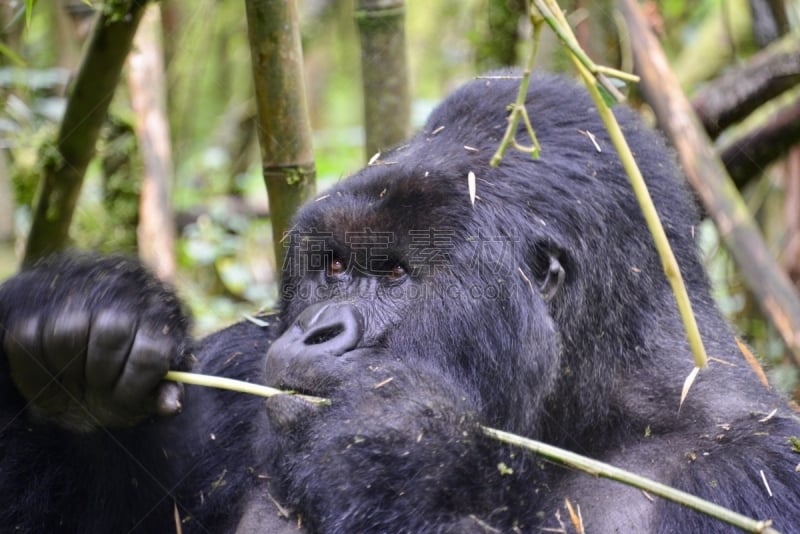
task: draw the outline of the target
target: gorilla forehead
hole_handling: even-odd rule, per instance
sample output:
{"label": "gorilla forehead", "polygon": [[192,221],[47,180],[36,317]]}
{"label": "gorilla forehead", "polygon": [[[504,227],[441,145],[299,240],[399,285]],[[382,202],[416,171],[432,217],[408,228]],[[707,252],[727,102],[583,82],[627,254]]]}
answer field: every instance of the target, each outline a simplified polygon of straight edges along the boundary
{"label": "gorilla forehead", "polygon": [[401,247],[407,245],[412,236],[421,232],[445,232],[460,240],[464,238],[475,215],[470,206],[465,175],[459,192],[453,185],[452,172],[444,172],[440,169],[423,170],[423,165],[410,165],[379,164],[368,168],[353,176],[305,206],[296,219],[295,229],[301,233],[315,230],[330,233],[333,239],[341,243],[347,242],[348,236],[357,233],[384,235],[391,234],[395,245]]}

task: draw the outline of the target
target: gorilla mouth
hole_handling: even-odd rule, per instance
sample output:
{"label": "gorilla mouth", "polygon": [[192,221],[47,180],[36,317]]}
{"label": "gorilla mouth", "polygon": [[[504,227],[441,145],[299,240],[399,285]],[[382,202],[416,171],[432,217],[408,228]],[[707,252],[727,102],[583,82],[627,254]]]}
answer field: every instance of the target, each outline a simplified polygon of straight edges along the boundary
{"label": "gorilla mouth", "polygon": [[291,395],[298,396],[304,396],[315,397],[321,395],[321,392],[305,387],[297,387],[288,385],[284,385],[281,389],[282,389]]}

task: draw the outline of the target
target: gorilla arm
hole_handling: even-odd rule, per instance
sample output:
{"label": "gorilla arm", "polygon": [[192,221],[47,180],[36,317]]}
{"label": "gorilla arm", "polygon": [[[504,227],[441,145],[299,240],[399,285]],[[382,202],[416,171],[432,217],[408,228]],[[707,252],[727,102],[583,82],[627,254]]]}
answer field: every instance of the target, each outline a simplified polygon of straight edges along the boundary
{"label": "gorilla arm", "polygon": [[181,387],[159,382],[168,367],[183,368],[188,346],[188,323],[175,296],[133,262],[118,258],[62,257],[49,259],[7,281],[0,289],[0,344],[2,432],[0,439],[3,494],[15,496],[0,513],[4,524],[28,530],[54,527],[96,530],[117,524],[115,501],[129,496],[132,508],[153,507],[167,482],[147,468],[157,455],[147,443],[147,433],[128,428],[156,413],[176,413],[181,407]]}
{"label": "gorilla arm", "polygon": [[[112,532],[117,531],[164,531],[175,523],[174,515],[192,519],[182,530],[226,529],[225,524],[236,524],[243,496],[261,471],[251,449],[259,433],[267,431],[262,402],[254,399],[232,401],[232,394],[189,387],[183,399],[181,386],[161,380],[167,369],[186,369],[195,355],[199,370],[255,379],[263,376],[263,355],[275,331],[245,324],[229,328],[194,347],[188,333],[189,321],[174,293],[130,259],[66,256],[47,260],[0,285],[0,491],[9,497],[0,511],[0,523],[26,531]],[[185,412],[177,417],[157,417],[181,410]],[[223,362],[235,362],[225,370]]]}

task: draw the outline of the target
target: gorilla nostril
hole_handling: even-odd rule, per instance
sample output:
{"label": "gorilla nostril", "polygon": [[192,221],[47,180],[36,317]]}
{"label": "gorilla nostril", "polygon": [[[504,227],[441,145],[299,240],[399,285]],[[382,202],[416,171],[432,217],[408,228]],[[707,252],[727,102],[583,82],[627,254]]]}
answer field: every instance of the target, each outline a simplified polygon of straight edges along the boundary
{"label": "gorilla nostril", "polygon": [[308,356],[339,356],[357,347],[362,340],[364,329],[364,321],[360,312],[351,304],[343,302],[328,302],[313,305],[303,311],[296,321],[302,332],[298,349]]}
{"label": "gorilla nostril", "polygon": [[307,345],[315,345],[325,343],[344,333],[345,329],[345,325],[341,324],[336,324],[309,332],[305,339],[302,341]]}

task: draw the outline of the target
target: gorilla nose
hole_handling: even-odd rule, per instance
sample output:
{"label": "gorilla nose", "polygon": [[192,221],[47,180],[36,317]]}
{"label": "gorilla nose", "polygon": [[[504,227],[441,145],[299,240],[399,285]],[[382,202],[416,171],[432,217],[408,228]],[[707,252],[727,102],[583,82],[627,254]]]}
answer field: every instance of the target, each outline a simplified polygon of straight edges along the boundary
{"label": "gorilla nose", "polygon": [[360,312],[351,304],[339,302],[340,303],[323,303],[310,306],[301,313],[296,322],[302,331],[301,342],[316,354],[324,354],[339,356],[356,347],[363,337],[363,318]]}
{"label": "gorilla nose", "polygon": [[345,358],[337,358],[356,348],[361,342],[364,330],[364,320],[360,312],[352,305],[345,302],[327,302],[310,306],[301,312],[283,334],[272,343],[266,354],[266,383],[271,386],[302,390],[326,396],[329,391],[339,383],[339,365],[347,362]]}

